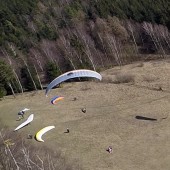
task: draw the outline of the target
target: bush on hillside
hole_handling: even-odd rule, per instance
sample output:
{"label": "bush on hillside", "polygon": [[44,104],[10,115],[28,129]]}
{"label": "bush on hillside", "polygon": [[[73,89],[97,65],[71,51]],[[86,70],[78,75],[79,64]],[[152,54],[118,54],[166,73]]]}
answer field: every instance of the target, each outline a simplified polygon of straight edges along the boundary
{"label": "bush on hillside", "polygon": [[[60,152],[56,150],[56,151],[50,149],[44,146],[40,147],[36,147],[27,143],[22,136],[17,133],[13,132],[10,132],[6,130],[1,130],[0,133],[0,157],[1,155],[0,164],[0,169],[6,170],[13,169],[19,169],[23,170],[27,169],[38,170],[49,170],[53,169],[57,170],[58,169],[67,170],[71,170],[75,169],[80,170],[81,168],[74,161],[74,165],[73,163],[68,163],[68,161],[64,158],[63,157]],[[30,140],[32,139],[27,139]]]}
{"label": "bush on hillside", "polygon": [[57,64],[53,62],[49,62],[48,64],[47,62],[46,68],[46,72],[48,80],[51,81],[58,76],[60,72],[59,71]]}
{"label": "bush on hillside", "polygon": [[128,74],[124,74],[126,73],[122,74],[119,74],[115,75],[116,80],[114,82],[115,84],[126,83],[134,83],[135,79],[134,80],[134,75]]}
{"label": "bush on hillside", "polygon": [[[35,87],[36,85],[37,90],[38,89],[40,89],[40,85],[38,79],[35,69],[31,66],[30,65],[29,70],[28,72],[28,68],[26,67],[22,67],[21,70],[21,76],[24,86],[24,88],[28,90],[28,91],[35,90]],[[36,84],[35,85],[35,86],[34,87],[34,83]],[[32,78],[30,77],[32,76]],[[33,84],[33,80],[34,82]],[[29,72],[30,71],[30,74]],[[31,73],[31,76],[30,75]]]}
{"label": "bush on hillside", "polygon": [[7,93],[7,92],[4,87],[0,86],[0,98],[3,98]]}

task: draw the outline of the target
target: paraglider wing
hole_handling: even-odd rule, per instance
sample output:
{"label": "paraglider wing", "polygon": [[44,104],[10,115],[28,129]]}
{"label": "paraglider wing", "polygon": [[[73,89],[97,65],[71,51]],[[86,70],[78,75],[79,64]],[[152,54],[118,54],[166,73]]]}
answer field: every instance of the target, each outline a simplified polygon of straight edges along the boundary
{"label": "paraglider wing", "polygon": [[20,129],[28,124],[33,121],[34,115],[35,114],[31,114],[28,118],[27,120],[17,127],[14,131],[16,131]]}
{"label": "paraglider wing", "polygon": [[26,108],[22,110],[24,112],[29,110],[31,109]]}
{"label": "paraglider wing", "polygon": [[40,142],[44,142],[43,138],[42,140],[42,135],[48,131],[56,127],[54,126],[49,126],[47,127],[46,127],[42,129],[38,132],[37,131],[35,138],[36,136],[36,140]]}
{"label": "paraglider wing", "polygon": [[73,78],[84,77],[95,78],[101,80],[102,78],[102,76],[98,73],[94,71],[90,70],[83,69],[79,70],[76,70],[67,72],[61,75],[55,79],[47,86],[45,94],[46,94],[47,97],[47,93],[55,86],[69,79]]}
{"label": "paraglider wing", "polygon": [[52,104],[56,104],[58,101],[63,99],[64,97],[63,97],[58,96],[54,97],[51,101]]}

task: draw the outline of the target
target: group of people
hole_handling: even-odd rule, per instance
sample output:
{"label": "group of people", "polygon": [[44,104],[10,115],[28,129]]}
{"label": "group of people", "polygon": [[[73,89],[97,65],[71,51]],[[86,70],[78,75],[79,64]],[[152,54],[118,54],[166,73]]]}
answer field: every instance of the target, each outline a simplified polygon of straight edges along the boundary
{"label": "group of people", "polygon": [[[24,110],[20,110],[22,111],[18,112],[19,120],[23,119],[24,117],[25,111]],[[112,148],[110,145],[106,150],[107,152],[112,153]],[[28,134],[28,138],[31,139],[33,138],[32,135]],[[84,112],[86,112],[86,108],[82,108],[82,112],[86,113]],[[68,127],[66,130],[66,133],[69,133],[70,131],[70,130]]]}

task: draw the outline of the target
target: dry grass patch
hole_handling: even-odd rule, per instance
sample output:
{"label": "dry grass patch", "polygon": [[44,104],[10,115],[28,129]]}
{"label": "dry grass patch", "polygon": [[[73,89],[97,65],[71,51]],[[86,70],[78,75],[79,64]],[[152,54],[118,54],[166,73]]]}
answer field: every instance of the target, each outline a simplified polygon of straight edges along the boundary
{"label": "dry grass patch", "polygon": [[140,62],[142,63],[139,63],[135,66],[138,67],[143,67],[144,65],[144,63]]}
{"label": "dry grass patch", "polygon": [[135,64],[130,67],[133,69],[137,67],[143,67],[144,65],[144,63],[142,62]]}
{"label": "dry grass patch", "polygon": [[73,162],[68,163],[68,162],[62,155],[60,151],[56,150],[52,150],[44,146],[38,147],[31,145],[25,140],[23,138],[19,133],[11,132],[10,133],[7,129],[5,130],[1,130],[0,133],[0,158],[1,156],[0,163],[0,169],[6,170],[13,169],[23,170],[27,169],[38,170],[50,170],[54,169],[71,170],[75,169],[79,170],[81,169],[77,163]]}
{"label": "dry grass patch", "polygon": [[[38,146],[46,146],[57,152],[58,148],[67,161],[62,164],[70,162],[78,163],[84,170],[125,170],[148,169],[161,170],[159,169],[169,170],[170,164],[170,154],[170,149],[169,144],[170,138],[169,134],[170,130],[169,117],[167,119],[155,122],[134,119],[136,115],[157,118],[157,119],[166,117],[165,115],[169,114],[170,106],[170,102],[169,93],[163,92],[158,92],[151,89],[159,84],[166,88],[168,83],[169,67],[163,65],[153,68],[152,64],[148,63],[144,63],[145,69],[137,67],[131,71],[129,66],[123,67],[118,76],[109,74],[114,72],[115,68],[102,73],[103,77],[102,83],[86,82],[73,83],[64,84],[64,88],[57,88],[50,91],[49,96],[45,98],[44,91],[38,91],[36,96],[30,96],[29,94],[19,95],[15,99],[10,95],[0,102],[0,116],[4,124],[8,125],[12,131],[20,123],[15,121],[18,110],[24,107],[31,108],[30,112],[26,112],[26,118],[31,112],[35,113],[35,119],[31,124],[18,131],[24,134],[34,134],[40,129],[48,125],[56,125],[55,129],[44,136],[45,142],[40,144],[33,140],[28,141]],[[54,106],[50,104],[50,99],[55,95],[61,95],[66,99]],[[142,80],[144,75],[150,75],[154,77],[158,77],[158,80],[150,84]],[[105,149],[109,146],[113,146],[113,153],[109,154]],[[129,82],[129,84],[114,84],[116,79],[120,82]],[[135,82],[136,86],[129,86],[134,80],[134,76],[130,75],[135,74]],[[82,91],[81,88],[90,87],[92,90]],[[86,107],[86,114],[82,114],[81,108]],[[70,133],[64,133],[67,127],[70,129]],[[164,77],[155,73],[166,73]],[[75,97],[77,98],[76,102],[70,102]],[[54,169],[65,169],[63,167]],[[111,83],[104,83],[105,80]],[[77,170],[76,166],[74,169]]]}
{"label": "dry grass patch", "polygon": [[121,73],[123,74],[117,74],[115,77],[115,81],[114,82],[115,84],[128,83],[134,83],[135,81],[135,76],[131,74]]}
{"label": "dry grass patch", "polygon": [[115,80],[111,77],[107,76],[109,77],[103,77],[102,82],[107,83],[113,83]]}
{"label": "dry grass patch", "polygon": [[147,75],[149,76],[145,75],[143,77],[143,81],[148,82],[148,83],[156,81],[158,78],[151,76]]}

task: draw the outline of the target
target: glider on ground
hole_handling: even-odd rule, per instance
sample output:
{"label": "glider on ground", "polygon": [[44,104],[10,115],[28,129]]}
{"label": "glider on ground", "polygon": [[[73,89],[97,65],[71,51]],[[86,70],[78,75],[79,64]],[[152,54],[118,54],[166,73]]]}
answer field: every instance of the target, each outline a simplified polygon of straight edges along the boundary
{"label": "glider on ground", "polygon": [[102,78],[102,76],[98,73],[94,71],[90,70],[82,69],[78,70],[75,70],[67,72],[54,79],[51,83],[47,86],[45,94],[47,97],[47,93],[55,86],[56,86],[61,83],[69,79],[76,78],[86,77],[99,79],[100,81]]}
{"label": "glider on ground", "polygon": [[34,115],[35,114],[31,114],[28,118],[27,120],[17,127],[14,131],[16,131],[20,129],[33,121]]}
{"label": "glider on ground", "polygon": [[35,138],[36,136],[36,140],[40,142],[44,142],[43,138],[42,140],[42,135],[49,131],[50,130],[56,127],[54,126],[48,126],[42,129],[38,132],[37,131]]}
{"label": "glider on ground", "polygon": [[20,110],[24,112],[29,110],[31,109],[25,108],[22,110]]}

